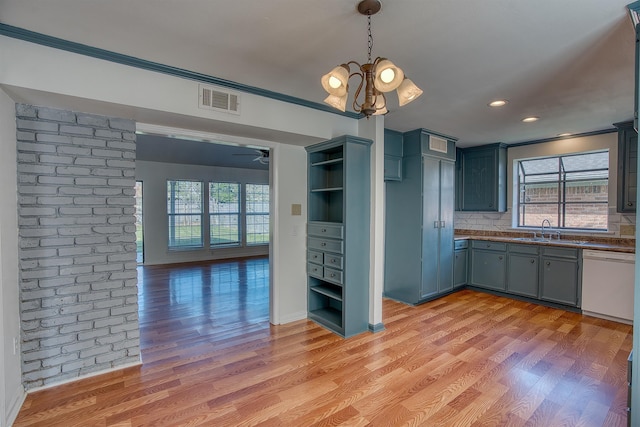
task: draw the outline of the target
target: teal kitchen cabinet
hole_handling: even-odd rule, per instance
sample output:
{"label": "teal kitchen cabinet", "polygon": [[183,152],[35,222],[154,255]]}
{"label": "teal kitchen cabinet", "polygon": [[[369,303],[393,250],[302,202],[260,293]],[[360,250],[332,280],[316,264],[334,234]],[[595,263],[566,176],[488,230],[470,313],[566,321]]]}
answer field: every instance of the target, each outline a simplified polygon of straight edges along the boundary
{"label": "teal kitchen cabinet", "polygon": [[368,330],[370,226],[370,140],[347,135],[318,144],[306,147],[308,158],[308,204],[307,247],[308,318],[342,336],[348,337]]}
{"label": "teal kitchen cabinet", "polygon": [[581,260],[580,250],[572,248],[543,247],[541,259],[541,272],[540,299],[552,302],[576,307],[580,307],[580,301],[581,275],[579,271]]}
{"label": "teal kitchen cabinet", "polygon": [[453,221],[454,199],[455,144],[453,139],[434,135],[422,129],[404,133],[403,166],[403,180],[398,182],[387,182],[386,190],[385,243],[385,275],[384,296],[410,304],[418,304],[453,290],[454,226]]}
{"label": "teal kitchen cabinet", "polygon": [[454,243],[454,278],[453,287],[458,288],[463,286],[467,284],[468,278],[468,240],[456,240]]}
{"label": "teal kitchen cabinet", "polygon": [[533,245],[509,244],[508,247],[507,283],[506,290],[509,293],[538,299],[539,289],[539,246]]}
{"label": "teal kitchen cabinet", "polygon": [[636,212],[637,198],[637,175],[638,153],[638,133],[633,127],[633,121],[614,123],[618,130],[618,162],[617,185],[617,212],[631,213]]}
{"label": "teal kitchen cabinet", "polygon": [[384,129],[384,181],[402,181],[402,167],[403,145],[403,138],[402,133],[388,129]]}
{"label": "teal kitchen cabinet", "polygon": [[506,212],[507,188],[507,148],[505,144],[499,143],[463,149],[461,153],[461,177],[462,177],[459,207],[463,211],[493,211]]}
{"label": "teal kitchen cabinet", "polygon": [[471,255],[471,276],[470,285],[493,290],[502,291],[506,291],[506,272],[507,260],[506,243],[478,240],[474,240],[470,243],[472,248]]}

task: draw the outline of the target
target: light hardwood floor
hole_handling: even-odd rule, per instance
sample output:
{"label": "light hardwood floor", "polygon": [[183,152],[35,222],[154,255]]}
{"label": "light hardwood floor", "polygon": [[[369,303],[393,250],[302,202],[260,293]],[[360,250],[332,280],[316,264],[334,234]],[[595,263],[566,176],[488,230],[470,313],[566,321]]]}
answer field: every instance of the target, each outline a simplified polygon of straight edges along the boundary
{"label": "light hardwood floor", "polygon": [[622,426],[626,426],[626,361],[632,345],[631,326],[469,290],[465,290],[414,308],[386,299],[383,304],[385,332],[366,333],[345,340],[306,320],[278,326],[268,324],[268,260],[253,259],[169,268],[140,268],[140,320],[143,365],[29,394],[15,426],[297,426],[334,425],[357,426]]}

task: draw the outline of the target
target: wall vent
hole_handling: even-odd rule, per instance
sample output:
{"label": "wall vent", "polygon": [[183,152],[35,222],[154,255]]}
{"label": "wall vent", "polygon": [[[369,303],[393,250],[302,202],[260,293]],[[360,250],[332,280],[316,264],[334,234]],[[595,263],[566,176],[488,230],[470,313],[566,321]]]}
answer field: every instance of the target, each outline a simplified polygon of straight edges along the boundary
{"label": "wall vent", "polygon": [[447,140],[437,137],[430,135],[429,138],[429,149],[433,151],[444,153],[446,154],[448,151],[448,147]]}
{"label": "wall vent", "polygon": [[198,104],[199,108],[226,112],[236,114],[240,114],[240,99],[239,95],[235,93],[222,91],[218,88],[203,85],[199,85],[199,95]]}

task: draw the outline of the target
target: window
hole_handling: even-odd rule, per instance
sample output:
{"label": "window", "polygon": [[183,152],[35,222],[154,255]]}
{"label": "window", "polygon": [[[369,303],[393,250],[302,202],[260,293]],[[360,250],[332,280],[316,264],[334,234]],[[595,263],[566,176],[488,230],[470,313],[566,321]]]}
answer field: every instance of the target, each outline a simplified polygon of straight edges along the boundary
{"label": "window", "polygon": [[195,247],[203,247],[202,225],[203,211],[203,191],[201,182],[185,181],[167,181],[167,204],[169,240],[168,244],[170,248]]}
{"label": "window", "polygon": [[234,183],[219,183],[211,182],[209,185],[209,204],[210,226],[210,246],[231,245],[240,245],[240,184]]}
{"label": "window", "polygon": [[269,242],[269,186],[260,184],[246,184],[245,198],[246,210],[246,241],[247,245],[265,244]]}
{"label": "window", "polygon": [[595,152],[517,161],[519,195],[518,200],[518,227],[540,227],[543,220],[548,219],[553,228],[601,230],[606,230],[608,225],[608,175],[609,155],[608,151]]}
{"label": "window", "polygon": [[136,259],[138,263],[144,263],[144,256],[143,227],[143,211],[142,207],[143,201],[143,181],[136,181],[135,188],[135,215],[136,237],[136,252],[137,256]]}

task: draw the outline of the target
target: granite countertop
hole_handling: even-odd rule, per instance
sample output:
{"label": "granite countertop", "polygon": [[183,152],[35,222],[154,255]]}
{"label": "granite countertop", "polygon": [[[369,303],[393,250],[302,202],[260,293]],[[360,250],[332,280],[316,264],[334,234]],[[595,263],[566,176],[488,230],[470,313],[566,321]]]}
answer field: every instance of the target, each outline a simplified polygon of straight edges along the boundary
{"label": "granite countertop", "polygon": [[604,237],[583,236],[569,235],[562,235],[560,240],[553,239],[549,241],[539,241],[529,240],[532,236],[532,232],[513,232],[493,231],[463,230],[455,229],[455,240],[462,240],[470,239],[475,240],[484,240],[509,243],[530,244],[536,245],[555,246],[620,252],[627,253],[635,253],[635,239],[627,239]]}

